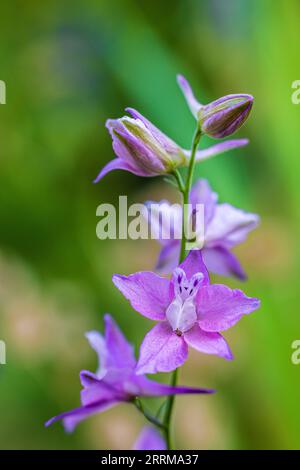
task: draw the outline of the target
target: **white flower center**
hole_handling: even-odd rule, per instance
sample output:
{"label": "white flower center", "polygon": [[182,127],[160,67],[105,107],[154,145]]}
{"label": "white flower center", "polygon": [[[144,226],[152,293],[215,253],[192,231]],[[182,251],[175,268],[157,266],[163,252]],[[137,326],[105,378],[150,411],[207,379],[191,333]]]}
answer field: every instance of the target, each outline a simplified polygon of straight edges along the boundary
{"label": "white flower center", "polygon": [[175,295],[174,299],[167,309],[166,314],[167,319],[172,328],[179,336],[183,333],[191,329],[197,320],[197,314],[194,300],[204,276],[202,273],[195,273],[189,281],[186,278],[186,274],[181,268],[177,268],[173,273]]}

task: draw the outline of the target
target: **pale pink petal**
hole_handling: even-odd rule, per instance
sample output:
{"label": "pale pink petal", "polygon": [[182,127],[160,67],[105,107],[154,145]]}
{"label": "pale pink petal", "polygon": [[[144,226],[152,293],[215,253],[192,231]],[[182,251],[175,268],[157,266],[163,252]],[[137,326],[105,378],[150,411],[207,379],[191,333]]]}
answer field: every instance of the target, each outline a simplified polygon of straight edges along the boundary
{"label": "pale pink petal", "polygon": [[259,299],[247,297],[241,290],[237,289],[233,290],[226,286],[218,284],[213,284],[215,285],[206,286],[200,289],[197,298],[197,308],[199,320],[199,324],[202,329],[208,332],[216,332],[225,330],[237,323],[244,314],[248,314],[260,307],[260,303]]}
{"label": "pale pink petal", "polygon": [[218,333],[209,333],[202,330],[197,323],[193,328],[184,334],[184,337],[187,344],[198,351],[203,353],[217,355],[226,359],[231,360],[233,357],[228,345],[224,338]]}
{"label": "pale pink petal", "polygon": [[137,367],[137,374],[150,374],[160,372],[169,372],[176,369],[184,363],[188,355],[188,348],[182,336],[179,336],[173,332],[170,326],[167,322],[157,324],[145,337],[140,348],[140,356]]}
{"label": "pale pink petal", "polygon": [[130,302],[133,308],[144,316],[153,320],[165,320],[165,312],[170,302],[169,291],[169,280],[163,278],[152,272],[144,272],[139,272],[128,276],[114,275],[112,280],[115,285]]}

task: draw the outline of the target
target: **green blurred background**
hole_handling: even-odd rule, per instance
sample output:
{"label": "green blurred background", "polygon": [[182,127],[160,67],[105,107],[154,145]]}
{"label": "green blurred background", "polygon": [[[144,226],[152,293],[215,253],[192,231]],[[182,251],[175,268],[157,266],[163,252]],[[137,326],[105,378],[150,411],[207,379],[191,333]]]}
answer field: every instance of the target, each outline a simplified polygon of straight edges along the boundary
{"label": "green blurred background", "polygon": [[181,373],[181,382],[218,388],[218,394],[210,397],[181,397],[177,399],[175,417],[177,445],[181,448],[237,449],[300,448],[300,367],[291,363],[291,343],[300,337],[299,306],[299,245],[300,107],[291,103],[291,83],[299,78],[300,3],[296,0],[167,0],[102,0],[64,2],[12,1],[0,3],[0,77],[7,85],[7,104],[0,106],[0,337],[7,344],[7,365],[0,365],[0,445],[2,449],[76,449],[131,448],[143,422],[131,405],[125,405],[92,418],[80,425],[74,434],[66,435],[59,424],[47,429],[42,425],[49,417],[78,405],[80,388],[78,373],[81,368],[95,370],[96,358],[84,337],[84,331],[102,327],[102,314],[108,311],[115,316],[130,340],[138,346],[150,323],[134,312],[111,283],[112,272],[126,273],[152,268],[158,251],[157,243],[146,241],[101,241],[96,238],[96,207],[103,202],[117,203],[119,194],[128,195],[131,202],[177,196],[161,179],[142,179],[124,172],[113,172],[97,185],[91,184],[101,167],[113,157],[110,139],[104,127],[106,118],[121,116],[128,105],[138,109],[184,147],[190,146],[194,123],[176,83],[175,76],[180,71],[190,80],[199,99],[207,102],[228,93],[246,92],[255,95],[255,106],[249,120],[237,136],[251,138],[250,146],[198,166],[196,175],[208,177],[221,200],[260,214],[263,223],[237,251],[250,278],[246,285],[230,280],[229,285],[244,288],[247,294],[262,297],[262,307],[226,334],[235,355],[235,361],[229,363],[219,358],[192,353]]}

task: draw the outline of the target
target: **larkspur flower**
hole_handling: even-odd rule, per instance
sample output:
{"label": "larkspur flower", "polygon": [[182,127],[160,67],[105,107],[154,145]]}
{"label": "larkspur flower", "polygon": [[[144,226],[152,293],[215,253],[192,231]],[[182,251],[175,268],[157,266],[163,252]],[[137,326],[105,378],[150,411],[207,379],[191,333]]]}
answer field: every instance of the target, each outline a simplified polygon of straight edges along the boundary
{"label": "larkspur flower", "polygon": [[[117,119],[110,119],[106,122],[106,126],[112,138],[113,145],[113,149],[117,157],[106,165],[100,172],[94,182],[96,183],[102,179],[106,174],[114,170],[124,170],[139,176],[150,177],[171,173],[177,168],[181,166],[188,166],[191,152],[180,147],[172,140],[163,133],[147,119],[137,111],[128,107],[127,110],[132,117],[127,116]],[[197,152],[196,161],[202,161],[232,149],[244,146],[248,143],[248,139],[237,139],[227,141]]]}
{"label": "larkspur flower", "polygon": [[188,105],[192,113],[199,123],[202,132],[214,138],[223,138],[234,133],[236,131],[241,127],[248,117],[253,105],[253,96],[246,94],[232,94],[224,96],[206,105],[202,105],[195,97],[191,87],[187,80],[181,75],[177,76],[178,83],[184,95]]}
{"label": "larkspur flower", "polygon": [[148,332],[143,341],[140,350],[140,356],[137,367],[137,373],[141,374],[161,372],[169,372],[181,366],[187,359],[189,346],[203,353],[213,354],[232,360],[232,354],[227,343],[220,332],[226,330],[235,324],[245,314],[249,314],[260,306],[259,299],[247,297],[242,291],[237,289],[233,290],[224,285],[218,284],[210,285],[209,276],[199,250],[192,250],[180,266],[174,270],[171,280],[159,276],[152,272],[139,272],[128,276],[114,275],[112,280],[116,286],[130,302],[133,308],[145,317],[160,322]]}
{"label": "larkspur flower", "polygon": [[[258,215],[244,211],[226,203],[218,204],[218,195],[211,188],[207,180],[201,179],[196,182],[191,191],[189,200],[192,215],[196,210],[196,206],[202,204],[204,208],[204,237],[202,249],[203,261],[209,271],[223,276],[234,276],[242,280],[246,279],[245,273],[239,261],[232,252],[232,248],[244,241],[250,231],[256,228],[260,220]],[[180,240],[174,236],[174,230],[170,231],[170,237],[166,237],[170,222],[175,227],[180,227],[182,223],[182,211],[178,205],[172,205],[166,200],[156,203],[149,201],[145,203],[146,211],[145,216],[151,215],[152,229],[162,246],[157,265],[158,273],[169,273],[178,265],[180,246]],[[169,215],[165,218],[161,217],[162,212]],[[167,226],[163,226],[164,220]]]}
{"label": "larkspur flower", "polygon": [[85,370],[80,372],[80,378],[83,389],[81,392],[81,406],[77,408],[59,415],[49,420],[46,424],[46,427],[58,420],[63,420],[64,428],[69,432],[73,431],[77,424],[83,420],[96,413],[102,412],[122,402],[131,402],[137,397],[160,396],[165,396],[179,394],[204,394],[213,393],[213,390],[198,388],[185,387],[179,386],[175,387],[160,383],[150,380],[142,375],[136,375],[135,371],[136,367],[136,361],[132,347],[127,341],[118,327],[110,315],[105,315],[105,337],[96,331],[87,332],[86,336],[91,346],[96,352],[98,356],[100,364],[98,371],[94,373]]}
{"label": "larkspur flower", "polygon": [[167,448],[165,441],[161,435],[158,430],[153,427],[149,426],[145,426],[142,430],[137,439],[134,446],[133,450],[166,450]]}

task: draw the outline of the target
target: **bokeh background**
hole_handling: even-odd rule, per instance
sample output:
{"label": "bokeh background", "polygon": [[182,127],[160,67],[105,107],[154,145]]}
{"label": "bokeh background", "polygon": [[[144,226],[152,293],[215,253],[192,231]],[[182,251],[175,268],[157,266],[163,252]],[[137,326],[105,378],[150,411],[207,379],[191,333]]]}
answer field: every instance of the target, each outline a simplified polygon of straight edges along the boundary
{"label": "bokeh background", "polygon": [[255,106],[250,118],[237,136],[250,138],[251,145],[197,166],[197,176],[207,176],[222,200],[260,214],[262,224],[237,251],[249,276],[247,285],[218,278],[263,299],[261,310],[244,319],[226,335],[235,354],[235,361],[229,363],[219,358],[192,353],[181,373],[181,382],[217,388],[218,393],[210,397],[183,397],[177,399],[175,417],[177,445],[181,448],[235,449],[300,448],[300,367],[291,363],[291,343],[300,337],[299,305],[300,107],[291,103],[292,82],[300,78],[299,51],[299,28],[300,6],[298,0],[166,0],[100,0],[63,2],[10,0],[0,6],[0,78],[7,84],[7,104],[0,106],[0,337],[7,344],[7,365],[0,365],[0,445],[2,449],[80,449],[131,448],[144,420],[128,404],[92,418],[80,425],[74,434],[66,435],[59,424],[47,429],[42,425],[49,417],[78,405],[80,388],[78,373],[81,368],[95,370],[96,358],[84,337],[85,330],[101,328],[104,311],[113,314],[129,338],[137,347],[150,323],[133,312],[111,282],[112,272],[126,273],[152,268],[158,251],[157,243],[146,241],[101,241],[96,238],[96,207],[103,202],[117,203],[119,194],[128,195],[130,202],[141,202],[147,199],[176,198],[175,192],[160,179],[142,179],[124,172],[113,172],[97,185],[91,184],[101,167],[113,157],[111,142],[104,125],[106,118],[122,116],[125,106],[136,107],[185,148],[190,145],[194,123],[175,81],[175,73],[182,72],[190,80],[200,100],[206,102],[228,93],[246,92],[255,95]]}

